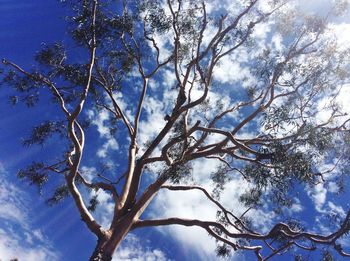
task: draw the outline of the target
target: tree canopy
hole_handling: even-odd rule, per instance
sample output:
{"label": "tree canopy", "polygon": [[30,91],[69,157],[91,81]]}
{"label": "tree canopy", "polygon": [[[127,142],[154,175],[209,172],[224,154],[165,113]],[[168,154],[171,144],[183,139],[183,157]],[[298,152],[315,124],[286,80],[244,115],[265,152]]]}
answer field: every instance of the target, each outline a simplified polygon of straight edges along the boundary
{"label": "tree canopy", "polygon": [[[40,145],[44,155],[46,147],[55,152],[55,158],[33,158],[32,164],[19,170],[18,177],[31,185],[36,185],[49,205],[55,205],[67,197],[74,202],[87,229],[97,237],[97,243],[90,260],[110,260],[124,238],[132,231],[147,227],[160,227],[172,225],[201,228],[217,242],[216,255],[227,256],[237,251],[253,253],[257,260],[266,260],[288,252],[294,254],[296,260],[304,260],[304,253],[321,251],[326,261],[334,254],[349,258],[347,235],[350,229],[350,209],[343,201],[328,214],[328,224],[316,225],[304,214],[296,215],[305,201],[317,197],[316,192],[327,187],[337,194],[348,193],[347,187],[350,149],[350,111],[345,97],[349,94],[349,67],[350,49],[339,38],[334,28],[347,6],[346,1],[337,1],[324,13],[303,12],[296,2],[279,0],[263,1],[256,0],[236,1],[166,0],[112,1],[85,0],[81,1],[61,1],[67,10],[67,31],[71,37],[69,41],[47,43],[35,54],[32,67],[25,68],[8,58],[3,59],[2,85],[13,90],[8,100],[12,105],[24,104],[28,107],[39,106],[42,112],[41,123],[33,127],[22,141],[25,148]],[[185,218],[180,205],[176,216],[164,216],[160,208],[166,209],[189,191],[200,194],[206,205],[215,206],[215,220],[196,212],[196,218]],[[113,207],[108,218],[100,219],[103,211],[99,206],[101,193],[108,195],[108,201]],[[325,215],[327,211],[314,200],[314,215]],[[163,203],[152,207],[158,201]]]}

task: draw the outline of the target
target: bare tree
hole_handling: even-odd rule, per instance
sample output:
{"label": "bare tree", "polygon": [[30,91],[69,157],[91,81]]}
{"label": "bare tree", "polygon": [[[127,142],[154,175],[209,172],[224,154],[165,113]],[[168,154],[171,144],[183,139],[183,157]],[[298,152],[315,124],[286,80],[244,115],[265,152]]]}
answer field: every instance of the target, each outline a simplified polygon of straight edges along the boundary
{"label": "bare tree", "polygon": [[[59,120],[49,120],[34,128],[29,138],[24,141],[24,145],[42,144],[56,132],[66,141],[57,151],[61,156],[59,161],[46,163],[36,162],[20,171],[19,177],[42,188],[52,175],[59,175],[64,181],[47,202],[54,203],[68,195],[72,197],[84,223],[97,238],[97,244],[90,260],[111,260],[113,254],[128,233],[139,228],[172,225],[201,227],[218,242],[217,254],[226,255],[230,248],[255,252],[257,260],[266,260],[292,249],[314,250],[319,246],[329,246],[343,256],[349,256],[337,241],[350,230],[350,212],[340,221],[334,224],[334,232],[324,235],[289,221],[276,223],[265,233],[246,217],[248,212],[266,202],[273,206],[290,206],[294,183],[309,186],[328,182],[324,175],[332,174],[340,186],[345,185],[339,169],[345,170],[349,163],[349,119],[337,102],[337,97],[349,79],[349,50],[338,46],[327,25],[328,21],[345,6],[336,6],[324,17],[313,16],[296,11],[290,1],[233,1],[234,8],[227,11],[200,0],[149,0],[116,2],[85,0],[66,6],[75,12],[70,19],[70,32],[75,44],[74,50],[87,57],[85,61],[80,60],[60,43],[45,46],[35,57],[36,65],[28,70],[7,59],[2,60],[6,70],[2,83],[13,87],[18,93],[10,98],[13,103],[24,101],[30,108],[40,99],[54,99],[61,116]],[[123,167],[108,170],[108,175],[98,171],[90,182],[83,173],[82,164],[86,144],[97,137],[85,135],[89,127],[87,109],[109,112],[111,137],[116,137],[121,144],[128,144],[128,149],[119,161],[128,160]],[[174,217],[148,220],[140,218],[160,190],[169,190],[175,193],[191,190],[196,191],[218,208],[218,221]],[[159,95],[170,104],[163,113],[164,127],[145,144],[141,144],[142,124],[145,102],[149,95]],[[229,179],[239,176],[249,185],[249,190],[239,198],[248,208],[244,213],[239,213],[219,203],[220,193]],[[104,228],[95,220],[93,211],[98,203],[97,198],[84,199],[81,193],[85,188],[109,192],[114,202],[114,213],[109,228]],[[222,164],[213,175],[214,191],[209,191],[200,185],[191,183],[191,165],[198,160],[216,160]],[[225,61],[239,59],[241,52],[246,52],[247,59],[241,62],[247,70],[233,74],[236,79],[225,83],[219,82],[217,72]],[[270,44],[263,44],[254,36],[265,26],[271,26]],[[170,71],[176,80],[174,86],[166,86],[159,79],[164,70]],[[325,171],[320,168],[320,158],[332,160],[333,168]],[[230,102],[211,101],[211,93],[219,93]],[[327,117],[319,118],[320,104],[327,104]],[[144,189],[140,186],[144,175],[153,181]],[[275,34],[281,38],[279,48],[271,42]],[[150,90],[151,81],[160,83]],[[164,98],[170,93],[174,94],[174,98]]]}

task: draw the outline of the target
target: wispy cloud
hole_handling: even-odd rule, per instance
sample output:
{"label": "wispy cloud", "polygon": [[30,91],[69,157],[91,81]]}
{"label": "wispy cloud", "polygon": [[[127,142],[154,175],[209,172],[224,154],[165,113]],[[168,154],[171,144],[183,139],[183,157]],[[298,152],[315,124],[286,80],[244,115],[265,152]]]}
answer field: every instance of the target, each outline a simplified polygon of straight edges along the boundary
{"label": "wispy cloud", "polygon": [[15,185],[6,179],[7,174],[1,163],[0,164],[0,236],[0,257],[4,260],[9,260],[17,257],[19,260],[34,261],[59,260],[59,254],[53,248],[50,242],[43,234],[41,230],[34,227],[31,223],[30,218],[34,213],[32,213],[27,193],[18,189]]}
{"label": "wispy cloud", "polygon": [[[216,221],[216,215],[218,208],[208,200],[202,192],[195,190],[182,192],[168,191],[164,190],[159,193],[150,207],[150,211],[147,214],[149,218],[160,218],[175,217],[213,221]],[[170,236],[178,242],[184,253],[187,252],[197,256],[198,260],[217,260],[215,252],[216,246],[215,239],[209,236],[207,232],[201,228],[177,226],[169,226],[158,229],[163,233]],[[220,202],[239,216],[247,209],[238,201],[239,196],[247,189],[247,183],[240,177],[234,177],[227,185],[228,190],[224,190],[220,197]],[[212,172],[215,171],[219,163],[214,160],[199,160],[194,164],[193,181],[196,184],[200,184],[210,192],[213,184],[210,177]],[[248,213],[252,218],[259,217],[255,219],[259,222],[260,227],[267,227],[271,222],[271,213],[266,211],[257,212],[253,211]],[[242,256],[238,255],[234,255],[232,260],[244,260]]]}
{"label": "wispy cloud", "polygon": [[114,151],[119,149],[119,146],[115,138],[111,135],[110,131],[110,127],[108,122],[110,118],[109,112],[107,110],[103,110],[99,111],[89,110],[87,114],[91,122],[97,129],[97,131],[102,139],[106,141],[104,143],[97,151],[97,156],[101,158],[105,158],[110,150],[114,150]]}
{"label": "wispy cloud", "polygon": [[143,239],[142,241],[135,235],[130,233],[122,244],[120,248],[113,256],[113,261],[119,261],[123,260],[132,261],[171,261],[166,256],[164,252],[159,249],[152,249],[147,247],[147,243]]}

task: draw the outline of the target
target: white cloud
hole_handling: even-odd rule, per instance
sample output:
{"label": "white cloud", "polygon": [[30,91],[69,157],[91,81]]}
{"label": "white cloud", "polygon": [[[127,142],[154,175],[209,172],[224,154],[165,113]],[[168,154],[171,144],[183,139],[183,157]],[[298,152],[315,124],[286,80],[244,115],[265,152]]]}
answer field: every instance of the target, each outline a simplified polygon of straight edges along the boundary
{"label": "white cloud", "polygon": [[167,85],[167,88],[172,87],[173,87],[173,84],[174,86],[177,80],[175,74],[175,72],[173,70],[167,69],[165,70],[164,71],[162,75],[163,79],[163,85],[164,83],[166,87]]}
{"label": "white cloud", "polygon": [[342,218],[345,218],[346,214],[344,210],[341,206],[336,205],[332,202],[328,202],[328,204],[327,204],[329,209],[328,213],[331,212],[332,212],[338,215]]}
{"label": "white cloud", "polygon": [[273,35],[271,40],[273,48],[274,49],[278,52],[281,52],[284,48],[283,42],[283,38],[282,38],[281,34],[276,33],[276,34]]}
{"label": "white cloud", "polygon": [[140,154],[145,149],[144,144],[153,139],[157,133],[159,133],[166,123],[164,119],[165,115],[166,115],[165,108],[166,105],[163,102],[152,97],[147,97],[144,103],[144,107],[146,112],[145,116],[145,120],[140,120],[139,136],[139,140],[138,142],[141,147]]}
{"label": "white cloud", "polygon": [[[345,211],[342,206],[336,204],[328,200],[327,199],[327,195],[328,191],[324,184],[320,183],[313,187],[314,188],[310,188],[307,192],[309,196],[313,201],[314,202],[316,211],[321,214],[333,214],[331,213],[338,215],[342,218],[344,218],[346,214]],[[322,219],[322,215],[321,217],[317,218],[316,217],[316,221]]]}
{"label": "white cloud", "polygon": [[[203,220],[211,220],[215,221],[216,215],[216,209],[214,205],[207,202],[206,197],[201,192],[196,190],[183,192],[170,191],[164,190],[159,193],[150,207],[151,207],[151,213],[149,213],[151,218],[181,217],[182,218],[199,218]],[[209,237],[204,229],[190,227],[171,226],[159,229],[163,232],[169,234],[176,240],[177,240],[184,249],[190,249],[196,253],[202,261],[206,257],[210,257],[214,258],[215,254],[215,241]],[[214,161],[200,161],[193,167],[198,172],[194,173],[194,177],[197,181],[206,182],[209,186],[209,180],[208,180],[210,173],[215,167],[213,163]],[[210,164],[203,164],[208,162]]]}
{"label": "white cloud", "polygon": [[[25,209],[25,203],[23,200],[24,196],[22,192],[13,184],[6,181],[2,175],[0,178],[1,181],[0,186],[0,200],[1,204],[0,213],[0,218],[3,219],[12,220],[15,222],[21,223],[25,222],[27,217],[25,212],[22,211]],[[0,166],[0,171],[3,176],[4,175],[4,171]],[[19,195],[18,197],[15,195]]]}
{"label": "white cloud", "polygon": [[332,97],[325,97],[320,100],[317,105],[317,108],[318,112],[316,116],[316,119],[318,123],[322,123],[327,122],[330,118],[332,114],[333,106],[333,104],[337,104],[339,106],[341,114],[342,113],[346,113],[346,115],[341,117],[338,117],[333,120],[330,125],[336,126],[341,124],[349,118],[350,112],[350,105],[349,101],[350,93],[350,84],[346,84],[342,86],[338,86],[339,93],[336,96],[334,100]]}
{"label": "white cloud", "polygon": [[340,48],[340,50],[344,50],[350,47],[350,41],[349,43],[350,35],[350,24],[348,23],[342,23],[338,24],[331,24],[329,29],[330,33],[334,35],[337,38],[338,48]]}
{"label": "white cloud", "polygon": [[331,193],[338,193],[339,191],[339,186],[336,184],[337,183],[332,181],[327,184],[328,186],[328,191]]}
{"label": "white cloud", "polygon": [[145,240],[141,240],[134,235],[135,234],[129,233],[121,246],[113,256],[113,261],[127,260],[128,261],[170,261],[163,252],[159,249],[152,249],[146,246],[148,245]]}
{"label": "white cloud", "polygon": [[304,208],[303,207],[300,203],[294,203],[290,208],[291,212],[295,212],[297,213],[303,211]]}
{"label": "white cloud", "polygon": [[107,110],[95,111],[89,110],[88,113],[90,120],[92,120],[92,124],[96,126],[97,128],[98,134],[99,132],[100,137],[104,137],[109,136],[109,129],[108,125],[105,125],[105,123],[109,118],[109,113]]}
{"label": "white cloud", "polygon": [[89,182],[91,182],[94,178],[96,174],[96,170],[97,171],[95,167],[90,167],[82,166],[81,169],[81,173],[84,178]]}
{"label": "white cloud", "polygon": [[289,216],[292,216],[293,214],[302,212],[304,209],[304,208],[301,203],[299,199],[298,198],[294,198],[294,200],[293,204],[289,207],[285,207],[283,208],[286,213],[288,213]]}
{"label": "white cloud", "polygon": [[97,152],[97,156],[101,158],[105,158],[106,157],[109,150],[118,150],[119,148],[119,146],[116,140],[116,139],[111,137],[111,138],[108,139]]}
{"label": "white cloud", "polygon": [[[150,210],[147,214],[149,218],[157,218],[178,217],[183,218],[216,221],[216,215],[218,208],[214,204],[210,202],[202,192],[198,190],[193,190],[181,192],[175,191],[161,190],[150,206]],[[201,228],[195,227],[186,227],[173,225],[159,228],[161,232],[169,235],[179,243],[185,253],[188,252],[194,253],[198,256],[198,260],[217,260],[215,252],[216,244],[214,239],[208,235],[206,231]],[[239,196],[248,188],[247,183],[240,177],[236,177],[226,184],[226,188],[220,196],[220,202],[229,209],[232,209],[234,214],[240,216],[246,209],[238,200]],[[199,160],[194,163],[193,183],[199,184],[210,192],[212,187],[212,182],[209,175],[218,167],[219,162],[216,160]],[[250,211],[247,215],[257,222],[262,230],[266,230],[272,219],[273,215],[267,211]],[[233,260],[243,260],[241,256],[234,254]]]}
{"label": "white cloud", "polygon": [[103,190],[99,189],[98,191],[94,191],[94,190],[90,191],[90,198],[97,195],[97,201],[99,202],[96,207],[96,209],[93,215],[94,217],[97,221],[103,228],[108,229],[111,223],[113,216],[115,203],[114,205],[111,195]]}
{"label": "white cloud", "polygon": [[59,260],[58,255],[42,243],[38,244],[33,242],[23,242],[23,238],[20,237],[17,232],[11,231],[16,234],[12,234],[7,230],[0,228],[0,255],[3,260],[9,260],[14,258],[18,258],[18,260],[32,261],[36,261]]}
{"label": "white cloud", "polygon": [[116,140],[110,133],[110,126],[107,122],[110,118],[110,113],[106,110],[97,111],[89,110],[87,113],[90,120],[91,120],[92,124],[96,126],[99,134],[101,138],[103,138],[105,141],[101,148],[98,149],[96,155],[101,158],[105,158],[110,150],[118,150],[119,146]]}
{"label": "white cloud", "polygon": [[[162,62],[169,58],[171,54],[171,48],[168,48],[173,44],[171,40],[175,38],[174,37],[170,30],[170,32],[165,34],[159,35],[161,34],[156,34],[153,36],[156,43],[160,51],[159,56],[160,62]],[[151,43],[149,43],[152,48],[153,48],[153,44]],[[155,53],[155,51],[157,50],[153,49]]]}
{"label": "white cloud", "polygon": [[216,80],[222,83],[232,83],[235,81],[243,80],[244,77],[249,77],[250,75],[248,68],[244,67],[242,67],[241,63],[237,61],[235,57],[227,56],[226,56],[221,59],[219,64],[215,70],[214,75]]}
{"label": "white cloud", "polygon": [[[207,200],[197,191],[186,192],[182,194],[181,192],[171,192],[165,191],[160,193],[154,205],[152,216],[155,218],[176,217],[187,218],[199,218],[203,220],[215,220],[216,208],[204,202]],[[214,240],[208,236],[207,232],[200,228],[196,227],[170,226],[160,228],[160,231],[170,236],[180,244],[184,251],[189,251],[197,254],[200,260],[205,260],[205,257],[214,259],[215,255],[215,240]]]}
{"label": "white cloud", "polygon": [[255,39],[260,40],[265,40],[267,38],[267,34],[271,31],[271,25],[268,23],[260,23],[259,25],[258,23],[254,29],[253,35],[252,35]]}
{"label": "white cloud", "polygon": [[320,183],[313,187],[308,189],[307,193],[313,201],[315,205],[315,207],[318,212],[322,212],[322,208],[326,201],[327,191],[327,189],[325,188],[323,183]]}
{"label": "white cloud", "polygon": [[30,206],[29,197],[27,193],[19,190],[15,185],[6,179],[6,172],[0,162],[0,165],[0,237],[0,257],[4,260],[9,260],[17,257],[19,260],[34,261],[59,260],[59,254],[52,248],[51,244],[41,231],[33,226],[30,221],[30,217],[35,213],[31,213]]}

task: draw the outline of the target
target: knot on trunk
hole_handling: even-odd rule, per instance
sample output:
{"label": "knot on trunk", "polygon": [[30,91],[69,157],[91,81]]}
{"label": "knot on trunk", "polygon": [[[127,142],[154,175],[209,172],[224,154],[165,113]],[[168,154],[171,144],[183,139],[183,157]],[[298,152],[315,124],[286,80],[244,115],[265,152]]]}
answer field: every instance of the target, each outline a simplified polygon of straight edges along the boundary
{"label": "knot on trunk", "polygon": [[112,260],[112,256],[108,254],[105,254],[103,250],[104,249],[96,249],[91,257],[89,261],[110,261]]}

